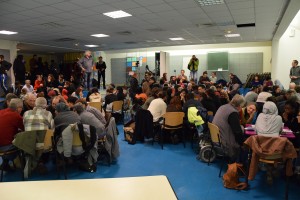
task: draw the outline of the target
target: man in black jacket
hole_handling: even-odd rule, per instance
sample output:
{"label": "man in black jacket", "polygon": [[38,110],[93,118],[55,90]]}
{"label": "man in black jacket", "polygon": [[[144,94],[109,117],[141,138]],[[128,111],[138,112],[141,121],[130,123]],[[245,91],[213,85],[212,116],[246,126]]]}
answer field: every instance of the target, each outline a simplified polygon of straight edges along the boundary
{"label": "man in black jacket", "polygon": [[98,86],[100,90],[100,81],[102,75],[103,86],[103,89],[106,89],[105,82],[105,74],[106,64],[103,60],[102,56],[101,55],[98,59],[98,62],[96,64],[96,68],[98,71]]}
{"label": "man in black jacket", "polygon": [[4,60],[4,56],[2,55],[0,55],[0,75],[1,87],[3,90],[6,96],[7,92],[8,94],[7,78],[7,73],[10,69],[12,65],[12,64]]}

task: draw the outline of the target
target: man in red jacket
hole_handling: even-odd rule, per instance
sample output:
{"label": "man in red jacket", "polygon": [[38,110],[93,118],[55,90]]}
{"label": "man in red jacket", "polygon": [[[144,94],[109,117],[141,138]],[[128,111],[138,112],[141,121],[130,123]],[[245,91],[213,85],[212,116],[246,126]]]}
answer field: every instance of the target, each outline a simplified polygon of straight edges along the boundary
{"label": "man in red jacket", "polygon": [[[0,111],[0,142],[0,152],[2,151],[6,151],[11,150],[15,148],[12,144],[14,137],[20,130],[24,130],[23,120],[20,114],[22,110],[23,106],[23,103],[21,99],[15,98],[11,100],[9,105],[7,109],[1,110]],[[9,165],[9,160],[13,159],[13,157],[3,157],[3,162],[1,166],[0,167],[1,169],[7,171],[11,170],[11,169]]]}

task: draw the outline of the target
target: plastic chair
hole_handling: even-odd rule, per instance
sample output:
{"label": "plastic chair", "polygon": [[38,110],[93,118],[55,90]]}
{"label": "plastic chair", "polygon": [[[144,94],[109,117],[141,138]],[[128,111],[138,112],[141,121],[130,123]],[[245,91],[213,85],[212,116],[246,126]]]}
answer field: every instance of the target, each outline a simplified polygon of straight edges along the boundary
{"label": "plastic chair", "polygon": [[185,149],[185,141],[183,129],[183,124],[184,112],[167,112],[162,116],[163,118],[163,123],[161,126],[160,137],[161,147],[163,150],[163,143],[164,139],[163,130],[174,131],[182,129],[181,130],[181,136],[184,147]]}
{"label": "plastic chair", "polygon": [[97,109],[101,112],[102,112],[102,103],[100,102],[88,102],[88,105]]}
{"label": "plastic chair", "polygon": [[[294,159],[298,156],[296,150],[293,145],[287,138],[279,137],[267,137],[259,135],[255,135],[248,138],[244,143],[249,149],[248,164],[249,164],[248,169],[249,169],[251,164],[253,156],[258,156],[258,161],[265,164],[270,165],[276,166],[280,163],[284,164],[286,173],[289,171],[287,167],[288,161],[292,162],[292,159]],[[269,151],[269,149],[264,149],[264,147],[267,148],[271,145],[276,144],[278,145],[279,141],[279,140],[283,140],[282,142],[286,145],[281,150],[277,147],[274,153],[266,153],[266,150]],[[288,199],[289,176],[287,173],[286,178],[285,195],[285,199]],[[253,150],[257,148],[255,146],[256,144],[260,146],[261,150],[261,153],[253,154],[252,153]],[[283,157],[284,151],[288,151],[288,154],[284,157],[286,158]],[[249,178],[254,178],[254,176],[250,177],[249,171],[248,170]],[[266,142],[263,145],[262,141]],[[252,147],[251,144],[255,144]]]}
{"label": "plastic chair", "polygon": [[124,102],[121,99],[120,101],[114,101],[112,104],[112,112],[111,112],[113,117],[117,120],[115,121],[119,121],[121,119],[124,121],[123,105]]}
{"label": "plastic chair", "polygon": [[[210,164],[210,161],[213,149],[214,148],[216,143],[220,146],[218,147],[222,147],[222,145],[220,137],[220,131],[217,125],[216,125],[212,123],[208,122],[208,126],[211,138],[211,147],[209,156],[208,165]],[[221,165],[219,173],[219,177],[221,177],[221,174],[224,164],[225,155],[223,151],[222,150],[223,154],[222,156],[223,160],[222,165]]]}

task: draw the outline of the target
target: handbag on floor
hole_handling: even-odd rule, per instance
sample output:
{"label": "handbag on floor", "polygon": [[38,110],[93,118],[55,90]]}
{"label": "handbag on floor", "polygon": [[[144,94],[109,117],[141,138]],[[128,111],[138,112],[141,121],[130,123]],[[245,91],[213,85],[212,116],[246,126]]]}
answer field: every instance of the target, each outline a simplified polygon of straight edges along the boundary
{"label": "handbag on floor", "polygon": [[227,172],[223,175],[223,184],[225,188],[240,190],[243,190],[247,188],[248,186],[249,185],[245,182],[240,182],[239,179],[239,171],[244,175],[246,176],[246,174],[243,168],[242,169],[243,165],[238,163],[231,163],[233,164],[228,164],[228,168]]}

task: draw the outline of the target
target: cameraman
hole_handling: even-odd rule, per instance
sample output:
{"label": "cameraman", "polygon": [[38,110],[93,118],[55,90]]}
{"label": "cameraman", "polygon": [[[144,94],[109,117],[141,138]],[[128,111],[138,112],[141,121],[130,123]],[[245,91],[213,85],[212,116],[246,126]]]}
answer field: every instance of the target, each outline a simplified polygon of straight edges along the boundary
{"label": "cameraman", "polygon": [[190,71],[190,81],[192,78],[195,82],[196,84],[197,82],[197,74],[199,63],[198,57],[197,59],[195,55],[193,55],[188,64],[188,68]]}

